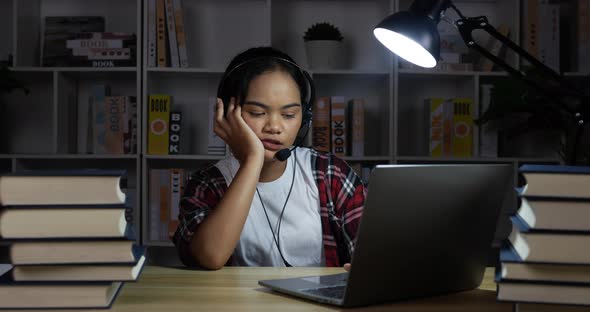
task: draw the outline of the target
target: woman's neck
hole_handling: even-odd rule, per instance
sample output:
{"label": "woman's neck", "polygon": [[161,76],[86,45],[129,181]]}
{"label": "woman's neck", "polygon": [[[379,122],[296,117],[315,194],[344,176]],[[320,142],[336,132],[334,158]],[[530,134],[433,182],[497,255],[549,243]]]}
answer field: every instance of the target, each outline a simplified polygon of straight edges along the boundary
{"label": "woman's neck", "polygon": [[287,166],[287,161],[289,160],[283,161],[279,161],[275,159],[275,160],[265,163],[262,168],[260,175],[259,182],[271,182],[276,180],[281,177],[285,170]]}

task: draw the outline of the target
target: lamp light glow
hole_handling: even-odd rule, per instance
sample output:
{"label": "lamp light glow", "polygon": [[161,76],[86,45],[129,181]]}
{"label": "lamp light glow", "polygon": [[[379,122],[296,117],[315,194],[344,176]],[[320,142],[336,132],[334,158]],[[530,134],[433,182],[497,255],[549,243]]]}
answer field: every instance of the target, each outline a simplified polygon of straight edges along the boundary
{"label": "lamp light glow", "polygon": [[394,53],[406,60],[419,66],[427,68],[432,68],[436,66],[437,62],[433,55],[418,43],[402,34],[383,28],[374,28],[374,36],[385,46]]}

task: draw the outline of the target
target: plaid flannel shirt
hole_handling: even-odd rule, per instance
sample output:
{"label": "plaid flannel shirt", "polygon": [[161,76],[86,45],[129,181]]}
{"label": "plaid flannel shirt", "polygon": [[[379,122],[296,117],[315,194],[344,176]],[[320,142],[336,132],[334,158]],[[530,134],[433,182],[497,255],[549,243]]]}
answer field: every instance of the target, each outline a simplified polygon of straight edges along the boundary
{"label": "plaid flannel shirt", "polygon": [[[351,260],[354,249],[354,244],[363,209],[367,191],[361,180],[345,161],[333,155],[311,150],[311,159],[313,174],[319,191],[320,213],[323,237],[323,244],[326,266],[341,266]],[[184,264],[188,266],[199,266],[191,254],[189,245],[194,233],[199,225],[216,206],[228,187],[222,174],[213,164],[192,175],[186,185],[184,194],[180,202],[179,225],[173,238],[174,243]],[[231,258],[227,264],[231,264]]]}

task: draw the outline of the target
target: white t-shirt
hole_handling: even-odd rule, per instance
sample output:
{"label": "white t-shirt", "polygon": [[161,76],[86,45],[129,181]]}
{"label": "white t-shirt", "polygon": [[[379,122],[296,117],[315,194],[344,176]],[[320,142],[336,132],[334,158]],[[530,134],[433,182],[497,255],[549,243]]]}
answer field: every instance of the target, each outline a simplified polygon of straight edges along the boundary
{"label": "white t-shirt", "polygon": [[[282,254],[288,263],[294,266],[322,266],[326,264],[323,254],[322,231],[318,190],[312,171],[310,150],[306,148],[297,148],[287,160],[287,167],[281,176],[275,181],[256,184],[268,216],[268,220],[258,196],[255,192],[254,197],[238,243],[233,254],[233,265],[242,266],[285,266],[278,251],[273,235],[278,239]],[[215,164],[221,172],[229,186],[239,167],[239,162],[232,155]],[[293,166],[295,166],[295,177],[292,190],[283,214],[280,229],[280,235],[277,235],[279,217],[293,180]],[[270,231],[269,220],[273,232]]]}

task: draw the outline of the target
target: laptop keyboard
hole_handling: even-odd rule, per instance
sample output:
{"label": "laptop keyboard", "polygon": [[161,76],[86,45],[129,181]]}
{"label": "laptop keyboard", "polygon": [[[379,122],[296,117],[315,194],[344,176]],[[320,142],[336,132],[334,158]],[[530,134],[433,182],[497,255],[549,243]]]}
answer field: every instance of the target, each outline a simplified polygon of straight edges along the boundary
{"label": "laptop keyboard", "polygon": [[337,286],[333,286],[317,288],[307,289],[301,290],[302,292],[310,294],[316,296],[320,296],[324,297],[341,299],[344,297],[344,293],[346,288],[346,285],[339,285]]}

